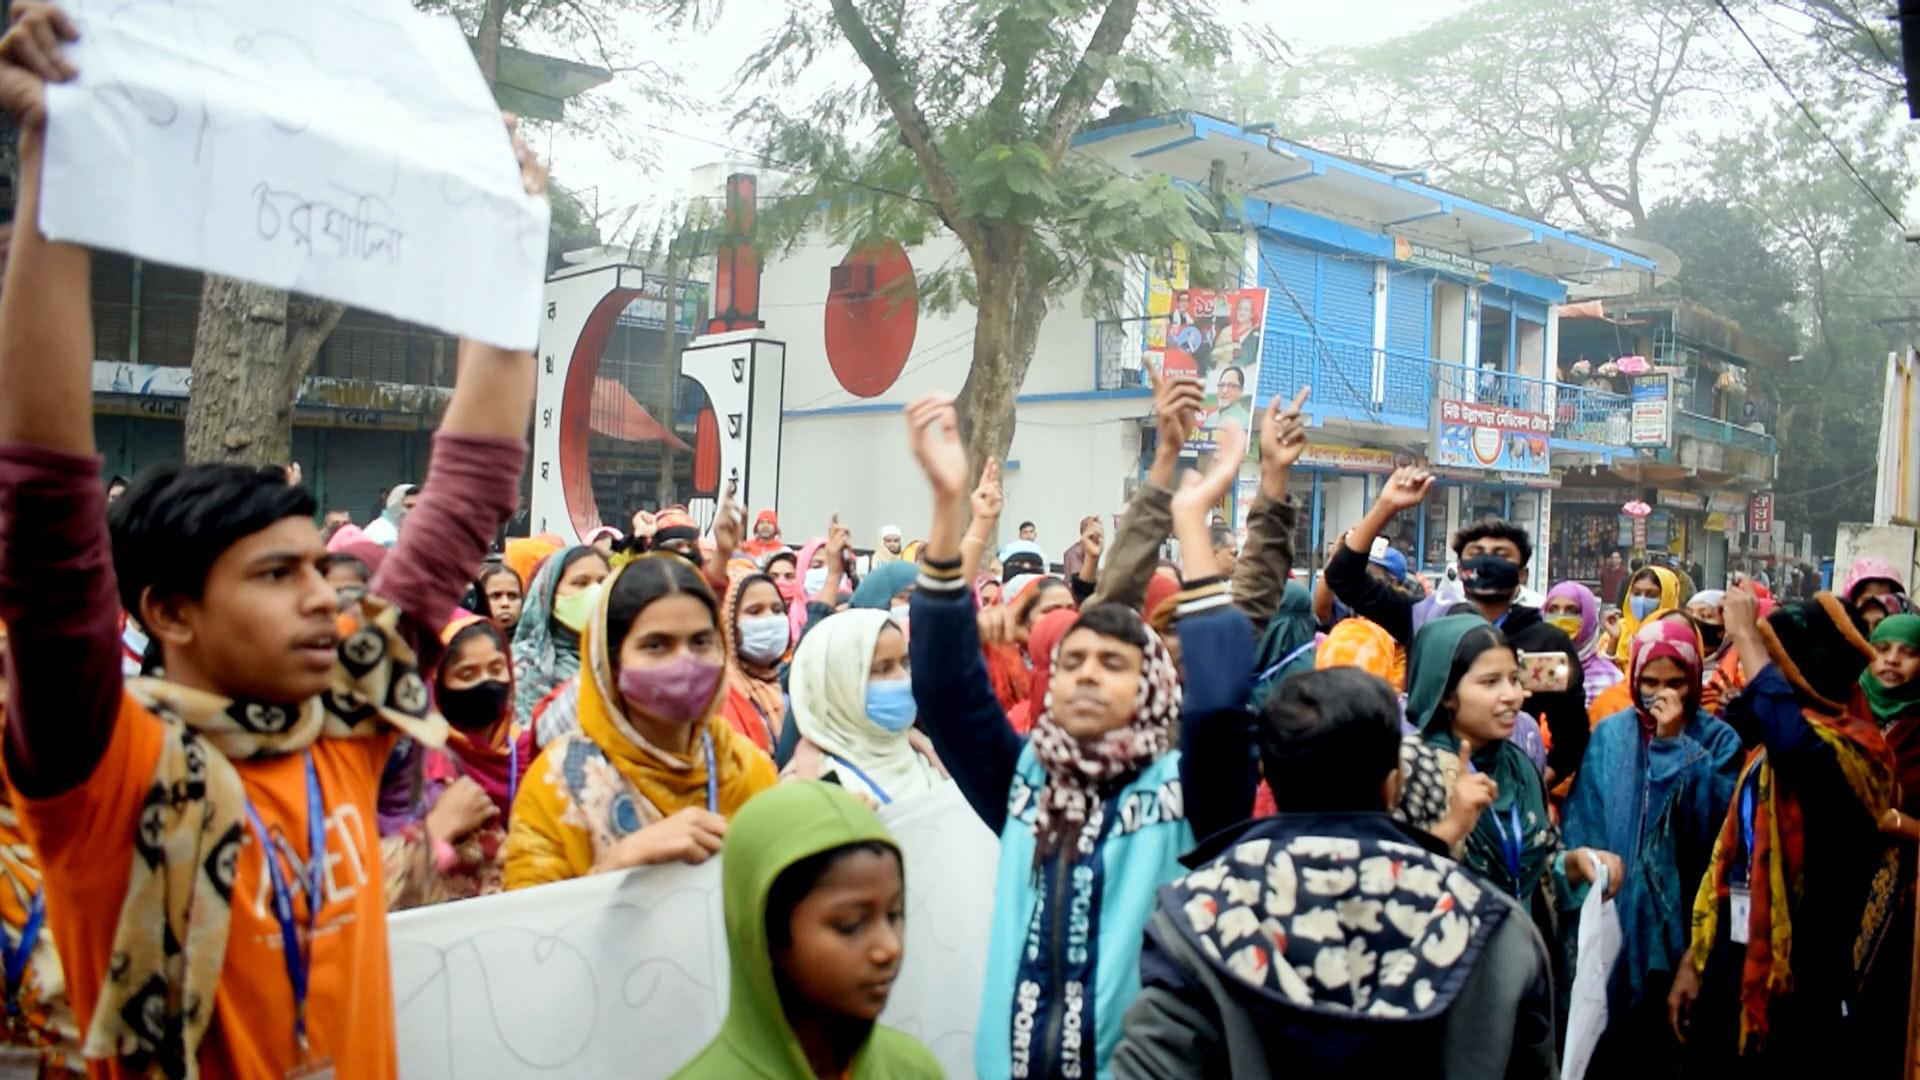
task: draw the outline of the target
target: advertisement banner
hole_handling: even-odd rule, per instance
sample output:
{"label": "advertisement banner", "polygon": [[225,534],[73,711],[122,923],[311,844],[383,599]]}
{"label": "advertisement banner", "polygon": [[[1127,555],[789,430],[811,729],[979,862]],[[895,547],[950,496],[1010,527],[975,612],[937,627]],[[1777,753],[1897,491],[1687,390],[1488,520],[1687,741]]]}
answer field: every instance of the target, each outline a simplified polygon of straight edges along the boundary
{"label": "advertisement banner", "polygon": [[1634,376],[1631,383],[1629,444],[1635,447],[1665,447],[1671,445],[1674,417],[1672,375],[1657,373]]}
{"label": "advertisement banner", "polygon": [[1760,492],[1752,495],[1749,500],[1748,515],[1749,531],[1756,534],[1771,534],[1774,525],[1773,496],[1772,492]]}
{"label": "advertisement banner", "polygon": [[1437,403],[1431,461],[1436,466],[1545,477],[1549,472],[1548,444],[1552,418],[1547,414],[1461,400],[1444,399]]}

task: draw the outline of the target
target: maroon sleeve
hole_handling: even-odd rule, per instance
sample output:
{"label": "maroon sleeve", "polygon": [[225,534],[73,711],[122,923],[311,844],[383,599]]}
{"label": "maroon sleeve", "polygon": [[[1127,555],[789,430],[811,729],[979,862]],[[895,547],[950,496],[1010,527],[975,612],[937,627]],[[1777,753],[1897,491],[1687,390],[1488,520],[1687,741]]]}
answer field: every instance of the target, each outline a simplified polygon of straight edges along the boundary
{"label": "maroon sleeve", "polygon": [[423,669],[437,656],[438,631],[473,579],[501,525],[507,521],[517,507],[519,480],[528,449],[524,440],[442,433],[435,436],[430,469],[416,508],[408,514],[398,542],[373,579],[371,592],[397,605],[409,620]]}
{"label": "maroon sleeve", "polygon": [[30,798],[49,798],[74,788],[89,776],[108,746],[122,689],[119,638],[120,609],[111,560],[99,460],[25,445],[0,446],[0,618],[7,624],[9,649],[6,746],[12,783]]}

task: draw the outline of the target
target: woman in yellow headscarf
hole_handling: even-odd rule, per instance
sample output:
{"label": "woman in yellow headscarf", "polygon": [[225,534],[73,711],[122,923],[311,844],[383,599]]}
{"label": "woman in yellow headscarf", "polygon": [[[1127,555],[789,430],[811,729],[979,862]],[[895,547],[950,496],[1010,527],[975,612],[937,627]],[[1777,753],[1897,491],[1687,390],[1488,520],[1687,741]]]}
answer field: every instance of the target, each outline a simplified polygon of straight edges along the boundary
{"label": "woman in yellow headscarf", "polygon": [[508,890],[634,866],[677,861],[700,863],[719,851],[729,820],[750,797],[778,781],[773,762],[722,718],[725,664],[718,603],[693,564],[675,555],[653,554],[637,559],[607,579],[585,633],[586,666],[577,682],[579,727],[548,744],[532,766],[516,798],[506,853],[505,886]]}
{"label": "woman in yellow headscarf", "polygon": [[1630,643],[1639,628],[1660,611],[1683,609],[1692,589],[1690,579],[1683,585],[1681,576],[1666,568],[1649,566],[1637,571],[1629,581],[1621,628],[1614,651],[1614,658],[1624,670],[1630,661]]}

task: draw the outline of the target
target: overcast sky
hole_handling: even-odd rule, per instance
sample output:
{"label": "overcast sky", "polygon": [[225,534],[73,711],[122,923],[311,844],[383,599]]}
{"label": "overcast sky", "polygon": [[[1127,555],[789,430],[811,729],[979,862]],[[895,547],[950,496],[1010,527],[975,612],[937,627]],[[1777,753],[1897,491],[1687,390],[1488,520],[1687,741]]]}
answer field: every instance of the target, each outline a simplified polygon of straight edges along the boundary
{"label": "overcast sky", "polygon": [[[660,166],[650,175],[617,161],[589,140],[558,138],[548,148],[557,180],[579,193],[591,211],[597,207],[605,230],[616,226],[632,206],[641,208],[633,220],[646,222],[689,193],[689,174],[698,167],[722,160],[751,161],[754,157],[746,140],[728,134],[734,73],[753,49],[780,23],[790,4],[773,0],[730,0],[724,25],[707,33],[664,33],[636,18],[626,28],[626,43],[642,58],[652,60],[681,78],[686,95],[702,106],[699,112],[676,115],[640,114],[636,119],[644,128],[635,134],[655,141]],[[1297,55],[1308,56],[1317,48],[1362,44],[1391,37],[1449,15],[1466,6],[1464,0],[1364,0],[1357,4],[1287,3],[1276,30]]]}

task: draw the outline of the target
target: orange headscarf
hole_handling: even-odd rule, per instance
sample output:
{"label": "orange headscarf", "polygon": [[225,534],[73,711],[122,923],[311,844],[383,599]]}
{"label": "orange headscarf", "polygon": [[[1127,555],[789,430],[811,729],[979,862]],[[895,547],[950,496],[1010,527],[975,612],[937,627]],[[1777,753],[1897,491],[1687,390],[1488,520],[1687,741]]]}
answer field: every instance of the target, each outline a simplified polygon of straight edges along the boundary
{"label": "orange headscarf", "polygon": [[561,543],[549,534],[534,537],[513,539],[506,542],[503,549],[503,562],[519,576],[523,592],[530,588],[533,578],[544,561],[562,548]]}
{"label": "orange headscarf", "polygon": [[1320,644],[1315,654],[1315,669],[1346,666],[1356,667],[1388,682],[1395,690],[1404,692],[1406,659],[1405,652],[1385,629],[1370,620],[1356,616],[1343,620],[1335,625]]}

